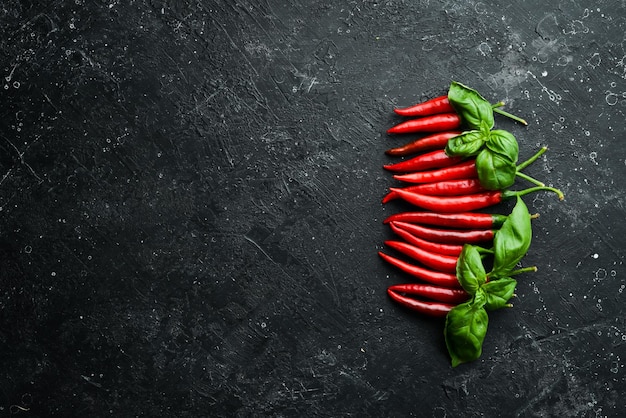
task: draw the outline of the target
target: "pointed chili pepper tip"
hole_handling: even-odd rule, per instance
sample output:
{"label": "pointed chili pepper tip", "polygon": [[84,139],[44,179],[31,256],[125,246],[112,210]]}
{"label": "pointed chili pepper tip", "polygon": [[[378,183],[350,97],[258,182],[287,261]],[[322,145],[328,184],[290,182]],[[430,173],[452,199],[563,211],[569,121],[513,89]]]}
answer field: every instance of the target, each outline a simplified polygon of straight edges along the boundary
{"label": "pointed chili pepper tip", "polygon": [[387,290],[388,295],[393,296],[393,295],[397,295],[398,293],[389,287]]}

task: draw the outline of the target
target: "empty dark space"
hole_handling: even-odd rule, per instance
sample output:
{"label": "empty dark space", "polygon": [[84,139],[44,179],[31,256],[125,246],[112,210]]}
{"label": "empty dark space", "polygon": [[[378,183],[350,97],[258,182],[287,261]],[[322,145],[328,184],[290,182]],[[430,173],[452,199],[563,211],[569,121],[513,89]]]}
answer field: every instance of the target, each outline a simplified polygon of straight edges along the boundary
{"label": "empty dark space", "polygon": [[[178,1],[156,0],[2,1],[0,13],[0,416],[237,417],[260,416],[285,417],[405,416],[426,417],[625,417],[626,357],[626,233],[624,117],[626,109],[626,7],[622,1],[528,1],[344,0]],[[443,338],[443,321],[405,310],[387,297],[386,287],[411,280],[376,255],[392,234],[383,219],[409,207],[399,202],[380,203],[390,187],[401,185],[381,166],[399,160],[384,153],[411,138],[385,133],[401,119],[392,110],[446,93],[452,81],[464,83],[528,121],[528,127],[496,115],[496,124],[517,136],[521,161],[546,145],[549,151],[525,171],[564,192],[565,201],[542,191],[526,198],[533,219],[533,241],[522,265],[538,267],[538,272],[520,275],[512,308],[492,312],[481,358],[453,368]],[[513,202],[504,202],[494,210],[509,214]]]}

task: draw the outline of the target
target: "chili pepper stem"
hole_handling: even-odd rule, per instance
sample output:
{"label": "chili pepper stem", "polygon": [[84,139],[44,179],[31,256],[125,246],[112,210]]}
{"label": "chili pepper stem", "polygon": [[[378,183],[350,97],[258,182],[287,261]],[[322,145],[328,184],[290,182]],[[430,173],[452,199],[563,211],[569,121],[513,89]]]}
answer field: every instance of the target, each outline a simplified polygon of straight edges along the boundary
{"label": "chili pepper stem", "polygon": [[545,187],[544,183],[528,175],[520,172],[534,162],[542,155],[547,151],[547,147],[544,146],[536,153],[528,159],[520,164],[516,168],[516,176],[521,178],[537,186],[541,187]]}
{"label": "chili pepper stem", "polygon": [[541,216],[540,215],[539,213],[536,213],[532,215],[529,217],[532,219],[537,219]]}
{"label": "chili pepper stem", "polygon": [[494,112],[518,122],[526,126],[528,125],[527,121],[517,116],[503,110],[499,108],[503,106],[504,106],[505,102],[501,101],[491,106]]}
{"label": "chili pepper stem", "polygon": [[517,170],[516,175],[517,176],[529,182],[541,187],[545,186],[546,185],[542,182],[533,178],[533,177],[527,175]]}
{"label": "chili pepper stem", "polygon": [[530,266],[532,267],[527,267],[518,269],[513,271],[509,273],[509,276],[513,276],[524,273],[531,272],[535,272],[537,271],[537,267],[535,266]]}
{"label": "chili pepper stem", "polygon": [[548,149],[545,145],[535,154],[527,160],[517,166],[517,170],[518,172],[524,169],[536,161],[539,157],[545,153]]}
{"label": "chili pepper stem", "polygon": [[512,197],[517,196],[523,196],[534,192],[541,191],[549,191],[555,193],[561,201],[564,200],[564,194],[560,190],[553,187],[545,186],[538,186],[518,191],[503,191],[502,193],[504,198]]}

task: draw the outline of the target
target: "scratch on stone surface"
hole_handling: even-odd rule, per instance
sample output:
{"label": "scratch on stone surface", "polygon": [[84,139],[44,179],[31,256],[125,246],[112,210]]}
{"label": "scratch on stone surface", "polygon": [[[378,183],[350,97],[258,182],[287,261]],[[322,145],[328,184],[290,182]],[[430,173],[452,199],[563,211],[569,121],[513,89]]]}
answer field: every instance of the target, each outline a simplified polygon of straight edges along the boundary
{"label": "scratch on stone surface", "polygon": [[[24,152],[20,151],[14,143],[7,138],[3,136],[2,138],[13,148],[18,156],[20,162],[23,166],[27,168],[30,173],[37,179],[39,184],[43,183],[44,181],[24,159]],[[2,183],[9,174],[10,170],[5,175],[2,180]],[[32,144],[38,142],[39,137],[36,137]],[[30,144],[27,148],[30,148]]]}
{"label": "scratch on stone surface", "polygon": [[515,416],[524,416],[528,410],[538,403],[544,399],[551,393],[552,393],[557,386],[563,379],[563,375],[560,375],[558,379],[557,379],[549,385],[545,387],[535,396],[531,399],[521,408],[516,411]]}
{"label": "scratch on stone surface", "polygon": [[269,260],[273,263],[276,263],[266,251],[257,243],[252,239],[249,237],[245,235],[242,237],[252,244]]}
{"label": "scratch on stone surface", "polygon": [[225,27],[210,14],[213,21],[220,29],[224,34],[233,48],[242,56],[247,63],[249,67],[254,73],[257,77],[259,75],[256,69],[249,60],[245,53],[244,53],[234,41]]}

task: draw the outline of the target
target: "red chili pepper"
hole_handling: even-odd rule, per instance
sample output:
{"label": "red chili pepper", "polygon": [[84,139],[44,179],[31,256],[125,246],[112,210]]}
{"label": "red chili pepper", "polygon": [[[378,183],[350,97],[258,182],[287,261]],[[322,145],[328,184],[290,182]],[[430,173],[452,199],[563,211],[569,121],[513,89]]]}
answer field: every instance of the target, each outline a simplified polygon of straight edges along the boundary
{"label": "red chili pepper", "polygon": [[456,266],[458,257],[441,254],[427,251],[421,248],[402,241],[388,240],[384,242],[386,246],[390,247],[428,267],[436,270],[437,271],[448,273],[456,273]]}
{"label": "red chili pepper", "polygon": [[379,251],[379,256],[392,265],[418,279],[433,284],[448,287],[459,288],[460,284],[455,275],[447,273],[435,271],[412,264]]}
{"label": "red chili pepper", "polygon": [[398,221],[403,222],[442,226],[452,228],[489,229],[497,228],[501,226],[507,218],[507,215],[469,212],[457,213],[416,212],[401,212],[389,216],[383,222],[385,224]]}
{"label": "red chili pepper", "polygon": [[455,112],[455,110],[450,103],[446,94],[442,96],[436,97],[421,103],[416,104],[405,108],[398,108],[394,109],[395,113],[402,116],[426,116],[435,114]]}
{"label": "red chili pepper", "polygon": [[452,166],[457,164],[463,161],[463,157],[451,157],[446,154],[445,150],[439,150],[433,151],[399,162],[384,165],[383,168],[390,171],[399,172],[410,172],[427,170]]}
{"label": "red chili pepper", "polygon": [[400,294],[392,290],[388,289],[387,292],[391,299],[403,306],[409,309],[434,317],[445,317],[451,309],[455,307],[455,305],[441,302],[434,302],[417,300]]}
{"label": "red chili pepper", "polygon": [[[486,190],[480,183],[479,179],[473,178],[475,179],[463,179],[421,184],[406,187],[402,189],[409,192],[437,196],[449,196],[464,195],[481,192]],[[399,197],[397,193],[392,190],[383,198],[382,203],[386,203]]]}
{"label": "red chili pepper", "polygon": [[439,132],[459,129],[461,125],[461,118],[455,113],[443,113],[409,120],[402,122],[387,130],[387,134],[404,134],[422,132]]}
{"label": "red chili pepper", "polygon": [[389,224],[393,232],[410,244],[424,249],[424,250],[440,254],[458,257],[462,251],[464,245],[446,244],[429,241],[416,236],[405,230],[401,229],[393,222]]}
{"label": "red chili pepper", "polygon": [[410,284],[397,284],[391,286],[387,289],[397,293],[403,293],[409,295],[419,296],[445,303],[457,304],[465,302],[469,299],[469,295],[464,289],[454,289],[426,284],[408,283]]}
{"label": "red chili pepper", "polygon": [[448,140],[461,134],[461,131],[449,131],[447,132],[441,132],[429,135],[415,140],[399,147],[388,149],[385,153],[391,156],[404,156],[434,149],[443,149],[447,144]]}
{"label": "red chili pepper", "polygon": [[451,229],[442,229],[426,227],[421,225],[399,221],[395,221],[391,224],[420,238],[434,242],[450,244],[473,244],[490,241],[494,238],[495,231],[491,229],[471,229],[467,230]]}
{"label": "red chili pepper", "polygon": [[475,160],[468,160],[452,166],[428,171],[423,171],[404,174],[393,175],[394,179],[410,183],[428,183],[458,179],[477,178],[478,174],[476,168]]}
{"label": "red chili pepper", "polygon": [[468,195],[456,196],[433,196],[410,192],[399,188],[391,188],[390,190],[394,192],[401,198],[409,203],[418,207],[436,212],[445,213],[463,212],[476,210],[496,205],[506,198],[505,192],[499,190],[482,192]]}

